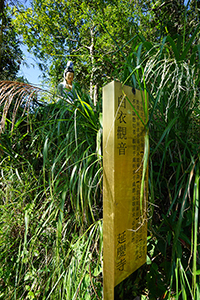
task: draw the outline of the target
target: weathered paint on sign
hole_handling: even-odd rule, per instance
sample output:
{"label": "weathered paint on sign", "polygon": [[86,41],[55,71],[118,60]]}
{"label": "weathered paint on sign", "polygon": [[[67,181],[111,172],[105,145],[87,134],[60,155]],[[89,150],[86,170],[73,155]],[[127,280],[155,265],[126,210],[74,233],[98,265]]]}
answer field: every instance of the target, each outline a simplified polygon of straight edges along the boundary
{"label": "weathered paint on sign", "polygon": [[134,111],[130,103],[131,102],[143,120],[145,119],[141,93],[138,89],[134,95],[131,87],[123,86],[118,82],[113,81],[103,88],[103,167],[104,171],[103,176],[103,230],[104,260],[104,268],[103,272],[104,280],[104,300],[110,300],[114,299],[114,287],[126,278],[146,262],[147,221],[146,216],[147,182],[147,177],[145,184],[145,193],[142,208],[140,206],[140,194],[143,164],[145,128]]}

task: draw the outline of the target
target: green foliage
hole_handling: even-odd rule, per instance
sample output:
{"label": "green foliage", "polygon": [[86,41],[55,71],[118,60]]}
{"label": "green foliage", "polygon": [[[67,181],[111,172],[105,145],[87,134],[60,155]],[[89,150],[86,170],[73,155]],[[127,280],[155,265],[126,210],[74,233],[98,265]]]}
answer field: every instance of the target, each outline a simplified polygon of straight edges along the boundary
{"label": "green foliage", "polygon": [[2,8],[0,12],[0,80],[12,80],[16,78],[22,58],[22,52],[20,48],[20,42],[15,29],[12,23],[11,16],[11,11],[9,7],[8,6],[4,7],[4,1],[2,1]]}
{"label": "green foliage", "polygon": [[[199,250],[196,242],[200,233],[197,229],[198,219],[197,207],[194,211],[194,205],[191,200],[193,193],[198,204],[199,165],[199,140],[197,132],[199,132],[198,117],[195,112],[199,109],[199,57],[198,48],[192,44],[200,28],[198,27],[185,45],[182,40],[177,46],[171,37],[166,37],[158,44],[149,48],[150,44],[143,41],[141,45],[144,49],[142,53],[138,44],[135,53],[131,58],[136,70],[140,70],[140,79],[143,75],[149,94],[150,116],[149,124],[150,132],[150,177],[150,205],[152,205],[150,216],[149,228],[151,235],[149,250],[154,252],[148,255],[152,261],[149,265],[149,270],[147,278],[150,299],[154,299],[159,296],[171,298],[173,294],[184,299],[190,298],[195,299],[199,286],[199,281],[196,281],[196,268],[199,263],[196,254]],[[194,60],[189,60],[191,52],[194,56]]]}
{"label": "green foliage", "polygon": [[50,65],[48,71],[53,87],[57,86],[58,82],[62,79],[67,60],[73,60],[75,67],[75,72],[76,80],[88,91],[90,88],[90,96],[93,100],[94,88],[96,84],[100,89],[104,83],[109,81],[113,78],[119,78],[119,74],[123,69],[124,58],[114,43],[108,32],[114,37],[118,44],[126,54],[131,50],[131,45],[126,42],[136,34],[135,24],[141,15],[139,5],[123,1],[114,0],[106,1],[102,0],[93,2],[89,1],[42,1],[33,0],[32,6],[20,13],[16,9],[15,16],[15,23],[19,33],[23,35],[24,41],[28,47],[38,58],[44,62],[44,71],[46,72],[47,61]]}
{"label": "green foliage", "polygon": [[[124,84],[128,84],[145,91],[149,98],[149,121],[145,126],[147,131],[145,160],[147,164],[148,148],[148,136],[150,149],[149,162],[149,195],[147,257],[147,264],[115,288],[116,299],[131,299],[139,294],[143,294],[143,299],[199,299],[200,290],[199,227],[199,134],[200,130],[199,115],[200,110],[199,95],[199,72],[200,56],[198,14],[198,4],[194,1],[188,1],[187,10],[180,9],[176,15],[176,1],[171,1],[163,4],[157,1],[152,9],[156,16],[156,28],[129,38],[126,25],[120,41],[120,29],[105,20],[122,24],[124,20],[123,15],[120,21],[117,8],[122,12],[122,8],[127,12],[127,6],[123,3],[111,0],[105,8],[100,0],[97,6],[92,3],[75,1],[72,8],[68,3],[47,1],[43,3],[35,0],[36,15],[32,15],[31,8],[24,13],[33,24],[23,28],[27,43],[35,43],[35,50],[45,59],[50,57],[50,52],[62,55],[69,45],[68,54],[73,55],[78,46],[82,56],[77,58],[77,62],[81,61],[77,68],[83,76],[81,84],[87,81],[87,73],[92,74],[92,65],[102,64],[101,72],[107,72],[113,61],[115,65],[111,71],[119,77]],[[66,98],[44,95],[36,96],[36,92],[43,92],[25,84],[10,84],[3,82],[1,86],[1,112],[4,112],[0,149],[1,160],[0,195],[0,274],[1,278],[0,299],[102,299],[102,206],[101,103],[94,107],[88,94],[84,94],[80,87],[76,84],[73,104],[68,102]],[[92,27],[95,31],[95,59],[89,68],[85,63],[89,61],[87,48],[81,48],[82,44],[91,46],[89,34]],[[173,24],[171,19],[160,13],[168,4],[179,25]],[[55,43],[59,33],[67,36],[69,44]],[[61,62],[56,58],[51,65],[60,68]],[[151,3],[147,0],[141,8],[147,11]],[[187,19],[196,27],[193,31],[189,31]],[[40,37],[39,41],[34,40],[33,29]],[[113,60],[106,56],[106,51],[112,53]],[[17,17],[16,22],[22,23],[22,15]],[[153,38],[151,34],[156,31],[160,33]],[[140,17],[141,22],[150,16]],[[35,16],[40,16],[38,24]],[[60,80],[59,75],[54,81]],[[97,76],[95,80],[101,83]]]}
{"label": "green foliage", "polygon": [[199,47],[198,42],[199,24],[189,37],[170,35],[163,38],[160,43],[149,43],[142,34],[132,40],[133,50],[126,58],[126,67],[124,71],[123,81],[140,89],[147,90],[149,95],[149,117],[150,151],[149,185],[150,191],[149,200],[149,231],[150,235],[148,241],[148,266],[146,279],[148,291],[144,291],[147,299],[168,298],[177,297],[177,299],[198,299],[196,295],[199,295],[199,279],[197,275],[199,260],[197,254],[199,250],[197,241],[199,237],[198,220],[199,208],[191,200],[195,192],[195,203],[199,201],[198,191],[199,187],[199,106]]}
{"label": "green foliage", "polygon": [[[102,221],[102,192],[101,155],[96,153],[96,137],[100,127],[98,115],[87,101],[88,97],[83,94],[77,89],[76,94],[79,98],[69,105],[64,99],[57,99],[57,102],[42,106],[42,96],[37,109],[30,105],[29,118],[20,118],[20,108],[16,113],[16,120],[13,131],[11,131],[12,123],[7,116],[6,125],[1,136],[1,198],[0,208],[1,219],[0,236],[1,286],[0,299],[102,299]],[[27,96],[27,85],[23,86]],[[34,96],[33,87],[29,86]],[[20,82],[19,85],[18,89],[22,89]],[[17,90],[17,82],[14,89]]]}

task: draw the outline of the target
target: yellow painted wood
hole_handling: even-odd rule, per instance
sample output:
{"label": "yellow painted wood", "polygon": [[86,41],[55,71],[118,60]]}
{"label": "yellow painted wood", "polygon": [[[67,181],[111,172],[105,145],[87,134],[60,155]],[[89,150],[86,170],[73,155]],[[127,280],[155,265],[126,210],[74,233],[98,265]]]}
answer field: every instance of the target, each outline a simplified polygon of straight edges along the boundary
{"label": "yellow painted wood", "polygon": [[134,95],[131,87],[125,86],[122,87],[121,83],[113,81],[103,88],[103,189],[103,242],[104,250],[103,254],[104,262],[103,272],[104,282],[104,300],[114,300],[114,287],[126,278],[146,262],[146,251],[147,229],[146,209],[147,189],[147,177],[145,184],[145,190],[143,203],[141,211],[140,204],[140,193],[143,163],[142,161],[144,153],[144,140],[145,130],[144,126],[135,113],[128,100],[128,98],[144,121],[144,111],[142,101],[141,93],[138,89]]}

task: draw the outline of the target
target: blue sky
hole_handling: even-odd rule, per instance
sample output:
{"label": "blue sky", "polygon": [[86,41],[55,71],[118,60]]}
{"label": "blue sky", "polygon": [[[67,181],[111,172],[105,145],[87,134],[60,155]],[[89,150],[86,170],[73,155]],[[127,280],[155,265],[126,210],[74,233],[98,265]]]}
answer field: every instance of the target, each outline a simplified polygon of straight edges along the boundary
{"label": "blue sky", "polygon": [[[34,85],[42,85],[42,81],[41,83],[42,78],[39,78],[42,74],[38,67],[36,63],[36,61],[35,56],[28,52],[26,46],[22,46],[21,49],[23,51],[24,57],[24,64],[22,61],[18,75],[20,76],[24,76],[29,82],[30,83]],[[27,63],[28,67],[26,65]]]}
{"label": "blue sky", "polygon": [[[34,55],[33,55],[27,51],[27,47],[24,45],[22,45],[21,48],[22,52],[23,50],[24,58],[24,64],[22,61],[18,75],[20,76],[24,76],[29,82],[30,83],[34,85],[40,85],[42,84],[41,80],[43,79],[39,78],[42,74],[38,67],[36,63],[36,59],[35,59]],[[24,4],[25,4],[26,7],[30,7],[31,5],[29,0],[26,0]],[[28,66],[28,67],[26,66],[27,64]]]}

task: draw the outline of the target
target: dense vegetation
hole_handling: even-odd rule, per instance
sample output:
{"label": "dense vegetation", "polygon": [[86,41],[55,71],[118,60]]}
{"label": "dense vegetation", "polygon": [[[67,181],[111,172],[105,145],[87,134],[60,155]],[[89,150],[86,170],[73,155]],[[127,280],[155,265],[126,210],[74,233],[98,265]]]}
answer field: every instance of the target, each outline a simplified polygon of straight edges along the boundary
{"label": "dense vegetation", "polygon": [[[59,97],[51,87],[51,93],[24,83],[5,80],[0,82],[0,109],[1,113],[0,162],[0,299],[102,299],[102,262],[103,258],[102,231],[102,149],[101,140],[102,134],[101,93],[96,104],[89,93],[93,62],[84,58],[76,70],[82,72],[86,61],[89,65],[80,84],[75,83],[74,103],[67,103],[67,97]],[[198,1],[188,1],[187,7],[180,1],[169,1],[168,9],[172,13],[164,15],[167,4],[144,2],[142,7],[136,0],[139,20],[144,25],[147,17],[151,25],[148,34],[141,26],[131,38],[128,31],[124,31],[123,41],[118,40],[115,26],[111,29],[104,24],[95,31],[96,39],[101,38],[96,45],[111,51],[112,59],[104,55],[100,47],[97,61],[101,64],[100,72],[105,72],[107,80],[118,78],[124,83],[142,90],[147,90],[149,95],[149,114],[148,131],[150,147],[149,164],[149,203],[148,216],[147,263],[115,289],[115,299],[133,299],[137,295],[143,295],[143,299],[192,299],[196,300],[200,299],[199,216],[199,174],[200,160],[199,151],[200,117],[199,88],[200,74],[199,70],[200,58]],[[75,28],[80,30],[75,37],[83,40],[78,44],[67,44],[70,55],[76,48],[83,52],[84,32],[97,25],[85,22],[82,30],[83,11],[90,15],[90,20],[97,23],[100,17],[90,2],[85,1],[77,16],[74,8],[68,7],[62,10],[64,3],[48,1],[48,9],[54,16],[56,4],[59,6],[60,17],[70,12],[73,17],[69,41],[73,36]],[[25,42],[34,46],[41,58],[47,59],[48,52],[45,46],[49,43],[57,44],[55,49],[60,49],[55,40],[51,41],[50,34],[46,43],[42,38],[33,40],[33,35],[28,36],[25,31]],[[58,56],[54,55],[50,70],[53,85],[58,81],[56,66],[60,69]],[[107,6],[103,6],[104,2],[99,1],[99,11],[105,15],[113,5],[126,5],[120,1],[108,1]],[[43,34],[44,19],[38,19],[39,32]],[[32,1],[34,5],[42,12],[44,8],[39,1]],[[23,28],[36,31],[34,17],[33,24]],[[19,7],[19,15],[15,23],[20,22],[22,11]],[[53,34],[60,29],[52,27]],[[46,29],[50,30],[53,25],[49,24]],[[107,48],[103,43],[107,37]],[[116,6],[115,14],[116,20],[118,11]],[[129,23],[134,21],[129,15]],[[115,63],[109,65],[113,58]]]}
{"label": "dense vegetation", "polygon": [[7,79],[12,80],[17,77],[16,76],[18,72],[22,58],[22,52],[20,48],[20,40],[17,34],[15,27],[12,22],[11,14],[11,10],[8,6],[4,6],[4,1],[1,1],[0,8],[0,80],[4,80]]}

